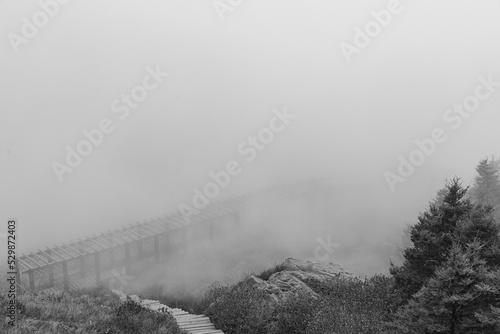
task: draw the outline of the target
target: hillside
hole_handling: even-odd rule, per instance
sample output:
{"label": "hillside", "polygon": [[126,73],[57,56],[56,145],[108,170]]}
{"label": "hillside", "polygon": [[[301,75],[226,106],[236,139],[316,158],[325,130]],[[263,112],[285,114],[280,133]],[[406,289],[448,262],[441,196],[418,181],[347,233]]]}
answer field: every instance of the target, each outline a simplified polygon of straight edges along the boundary
{"label": "hillside", "polygon": [[117,295],[105,288],[100,287],[91,289],[84,289],[58,294],[41,292],[37,293],[25,293],[18,296],[16,326],[13,330],[7,323],[7,313],[8,301],[5,294],[0,294],[0,315],[3,321],[0,327],[2,333],[7,332],[14,334],[34,333],[47,334],[65,334],[69,333],[82,334],[112,333],[149,334],[154,333],[161,334],[186,334],[180,330],[171,314],[154,312],[140,306],[132,300],[122,303]]}

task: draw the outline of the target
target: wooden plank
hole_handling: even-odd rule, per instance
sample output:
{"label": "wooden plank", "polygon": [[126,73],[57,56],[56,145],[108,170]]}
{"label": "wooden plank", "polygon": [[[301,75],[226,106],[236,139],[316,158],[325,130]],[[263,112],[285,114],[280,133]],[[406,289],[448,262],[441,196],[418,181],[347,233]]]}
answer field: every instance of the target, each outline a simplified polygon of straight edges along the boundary
{"label": "wooden plank", "polygon": [[73,242],[70,244],[65,244],[63,243],[64,246],[74,251],[76,255],[74,256],[76,257],[78,256],[90,254],[89,252],[88,252],[79,245],[78,245]]}
{"label": "wooden plank", "polygon": [[27,268],[28,269],[21,268],[22,270],[22,272],[27,272],[29,270],[35,269],[32,267],[26,262],[25,261],[21,256],[18,260],[19,264],[21,264],[21,266],[23,266]]}
{"label": "wooden plank", "polygon": [[[173,315],[180,328],[186,330],[190,334],[224,334],[221,330],[215,329],[215,326],[211,322],[209,318],[203,315],[193,315],[178,308],[169,308],[168,306],[164,305],[157,301],[151,300],[141,300],[137,295],[129,295],[129,297],[142,305],[142,306],[158,312],[165,310]],[[117,294],[122,302],[127,299],[127,295],[120,291],[112,290],[115,294]]]}

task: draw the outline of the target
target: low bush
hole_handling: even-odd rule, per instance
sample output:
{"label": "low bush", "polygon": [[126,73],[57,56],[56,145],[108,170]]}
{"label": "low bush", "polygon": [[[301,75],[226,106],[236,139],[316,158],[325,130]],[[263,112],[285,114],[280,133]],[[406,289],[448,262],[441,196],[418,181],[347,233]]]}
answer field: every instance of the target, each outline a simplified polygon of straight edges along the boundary
{"label": "low bush", "polygon": [[17,296],[16,325],[14,329],[9,325],[6,310],[9,301],[4,294],[0,295],[0,316],[2,320],[0,324],[0,332],[19,333],[86,333],[93,334],[102,333],[109,334],[114,333],[118,334],[125,333],[158,333],[181,334],[186,332],[180,330],[174,318],[169,314],[155,312],[144,308],[130,300],[125,303],[121,303],[118,296],[104,288],[98,288],[77,290],[66,293],[36,293],[26,292]]}
{"label": "low bush", "polygon": [[385,322],[389,320],[391,308],[393,304],[392,292],[394,283],[391,278],[379,275],[366,280],[354,279],[347,279],[333,280],[328,283],[320,302],[316,309],[314,317],[309,324],[305,333],[310,334],[369,334],[384,333]]}
{"label": "low bush", "polygon": [[217,328],[219,328],[227,334],[259,334],[268,333],[268,329],[272,322],[273,308],[269,295],[265,292],[246,285],[239,284],[229,287],[217,287],[213,288],[207,292],[211,300],[216,299],[210,306],[206,313]]}
{"label": "low bush", "polygon": [[274,320],[271,329],[269,333],[276,334],[301,334],[305,333],[309,324],[314,317],[318,305],[318,301],[309,294],[303,293],[299,293],[290,296],[275,308],[274,313]]}
{"label": "low bush", "polygon": [[132,300],[129,299],[118,307],[114,312],[112,319],[109,322],[109,331],[106,333],[121,333],[125,334],[148,333],[164,333],[166,334],[181,333],[175,320],[170,314],[157,312],[144,308]]}

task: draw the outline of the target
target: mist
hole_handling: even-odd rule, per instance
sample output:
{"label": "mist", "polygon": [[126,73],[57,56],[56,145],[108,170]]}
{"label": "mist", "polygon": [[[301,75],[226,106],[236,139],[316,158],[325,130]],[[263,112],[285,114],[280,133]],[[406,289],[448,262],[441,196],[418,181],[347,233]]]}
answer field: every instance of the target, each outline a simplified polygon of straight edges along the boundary
{"label": "mist", "polygon": [[[310,201],[289,201],[244,217],[245,229],[219,240],[209,267],[225,268],[215,255],[229,252],[249,264],[238,268],[240,272],[266,266],[290,256],[311,257],[320,237],[342,244],[329,260],[363,276],[387,270],[389,259],[383,247],[396,243],[405,224],[413,223],[447,180],[457,175],[469,186],[480,158],[499,154],[500,46],[498,42],[500,1],[400,1],[397,13],[366,46],[346,57],[342,42],[355,46],[356,30],[375,20],[371,11],[387,10],[390,1],[245,1],[222,12],[210,1],[72,1],[58,5],[58,10],[32,38],[23,35],[25,21],[41,10],[39,1],[0,1],[0,101],[0,173],[1,233],[6,233],[8,218],[15,217],[19,222],[18,255],[179,211],[180,204],[191,205],[196,192],[212,181],[211,173],[227,170],[229,162],[236,161],[241,170],[217,196],[216,200],[310,177],[328,179],[332,186],[327,204],[319,215]],[[386,172],[398,175],[399,156],[407,160],[421,141],[431,138],[438,127],[445,137],[402,182],[389,183]],[[67,167],[68,146],[74,151],[96,128],[101,132],[93,138],[99,144],[80,148],[87,153],[75,167]],[[479,84],[484,98],[468,117],[447,111],[476,93]],[[200,240],[180,262],[193,263],[205,245]],[[266,127],[273,135],[255,147],[251,142]],[[251,261],[242,249],[261,249]],[[213,275],[204,273],[208,281],[232,274]],[[125,102],[133,95],[141,97],[134,102]],[[484,86],[489,77],[496,85]],[[378,245],[381,253],[372,254]]]}

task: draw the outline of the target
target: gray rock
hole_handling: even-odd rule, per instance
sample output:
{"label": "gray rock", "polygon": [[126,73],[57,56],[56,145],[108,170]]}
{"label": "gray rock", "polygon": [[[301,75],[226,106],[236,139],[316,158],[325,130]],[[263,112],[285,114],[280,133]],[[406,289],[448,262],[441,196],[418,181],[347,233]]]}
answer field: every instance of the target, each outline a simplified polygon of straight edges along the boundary
{"label": "gray rock", "polygon": [[308,284],[311,280],[315,280],[319,282],[324,282],[329,279],[333,278],[346,279],[354,278],[354,275],[346,271],[336,264],[330,263],[316,263],[292,258],[288,258],[280,265],[286,269],[282,271],[272,274],[267,281],[265,281],[253,275],[248,277],[242,284],[251,286],[264,291],[270,295],[275,300],[279,302],[291,294],[296,294],[301,292],[311,296],[316,299],[319,297]]}

